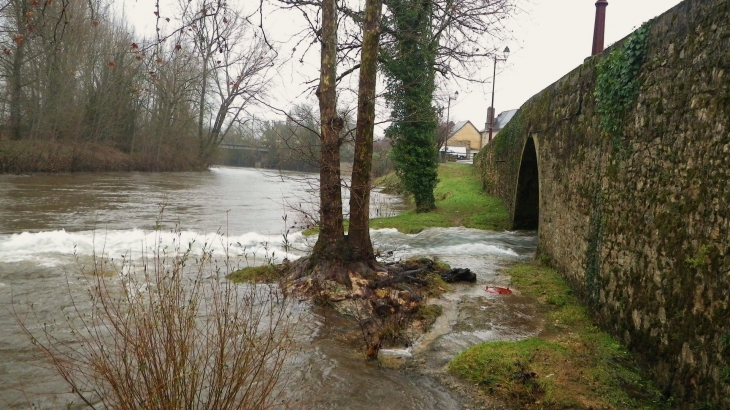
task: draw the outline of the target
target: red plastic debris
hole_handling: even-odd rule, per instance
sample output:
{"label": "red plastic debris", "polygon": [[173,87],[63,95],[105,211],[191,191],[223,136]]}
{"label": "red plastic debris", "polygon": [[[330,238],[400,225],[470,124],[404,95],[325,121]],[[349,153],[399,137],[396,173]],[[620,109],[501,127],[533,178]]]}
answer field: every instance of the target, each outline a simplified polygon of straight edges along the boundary
{"label": "red plastic debris", "polygon": [[508,288],[488,286],[485,289],[487,293],[505,295],[514,293]]}

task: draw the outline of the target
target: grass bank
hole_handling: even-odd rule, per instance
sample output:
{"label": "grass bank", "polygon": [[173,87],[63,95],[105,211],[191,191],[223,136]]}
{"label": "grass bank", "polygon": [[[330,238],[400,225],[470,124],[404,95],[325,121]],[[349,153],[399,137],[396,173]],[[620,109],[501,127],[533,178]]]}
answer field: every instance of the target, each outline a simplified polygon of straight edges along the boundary
{"label": "grass bank", "polygon": [[558,409],[662,409],[673,408],[672,403],[663,401],[657,388],[642,377],[634,359],[616,339],[594,326],[589,314],[572,293],[568,285],[555,270],[535,263],[515,265],[504,273],[511,276],[513,286],[525,295],[536,297],[545,310],[546,322],[544,331],[537,337],[515,342],[489,342],[474,346],[457,356],[449,366],[449,371],[463,379],[479,385],[488,394],[499,396],[515,408]]}
{"label": "grass bank", "polygon": [[90,172],[113,171],[199,171],[205,169],[192,150],[182,151],[169,146],[161,147],[160,151],[154,153],[134,155],[124,152],[111,145],[96,143],[86,143],[66,141],[28,140],[13,141],[3,140],[0,144],[0,173],[6,173],[17,174],[39,172]]}
{"label": "grass bank", "polygon": [[[459,164],[447,163],[439,165],[439,182],[434,192],[436,199],[437,211],[428,213],[417,213],[413,209],[393,217],[371,219],[369,226],[373,229],[394,228],[404,233],[414,234],[431,227],[450,227],[459,226],[478,229],[503,230],[509,228],[509,216],[506,209],[500,200],[488,196],[483,192],[479,178],[474,167],[466,164]],[[378,181],[384,184],[392,186],[399,182],[391,174]]]}

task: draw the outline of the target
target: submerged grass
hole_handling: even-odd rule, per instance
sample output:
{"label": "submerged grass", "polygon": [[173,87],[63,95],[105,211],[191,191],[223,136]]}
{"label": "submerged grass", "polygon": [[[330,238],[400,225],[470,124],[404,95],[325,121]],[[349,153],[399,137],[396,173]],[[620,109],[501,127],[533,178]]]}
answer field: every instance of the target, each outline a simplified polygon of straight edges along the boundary
{"label": "submerged grass", "polygon": [[415,315],[415,319],[420,320],[424,331],[429,331],[439,316],[443,313],[443,308],[439,305],[432,304],[428,305],[420,305],[417,310]]}
{"label": "submerged grass", "polygon": [[[487,196],[481,188],[481,184],[473,166],[465,164],[441,164],[439,168],[439,183],[434,192],[436,199],[437,211],[426,213],[418,213],[413,209],[393,217],[371,219],[370,227],[374,229],[394,228],[404,233],[417,233],[427,228],[460,226],[478,229],[503,230],[508,228],[509,222],[509,216],[507,210],[499,199]],[[386,183],[394,184],[392,175],[381,181]]]}
{"label": "submerged grass", "polygon": [[671,408],[671,404],[662,401],[660,393],[653,384],[643,378],[632,357],[616,339],[594,326],[586,310],[572,293],[568,285],[555,270],[534,263],[517,265],[505,272],[512,277],[513,286],[525,295],[538,298],[547,309],[545,330],[537,337],[515,342],[488,342],[473,347],[454,358],[449,367],[449,371],[468,381],[478,384],[489,393],[500,396],[518,408],[565,409],[605,408],[610,409],[660,409]]}

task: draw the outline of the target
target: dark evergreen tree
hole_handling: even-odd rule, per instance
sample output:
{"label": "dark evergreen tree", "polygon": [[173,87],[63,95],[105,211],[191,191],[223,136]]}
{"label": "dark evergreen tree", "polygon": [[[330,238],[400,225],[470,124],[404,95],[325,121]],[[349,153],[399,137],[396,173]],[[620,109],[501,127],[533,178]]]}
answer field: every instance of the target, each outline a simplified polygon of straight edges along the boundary
{"label": "dark evergreen tree", "polygon": [[432,34],[433,2],[429,0],[387,0],[391,13],[385,23],[391,40],[383,47],[381,58],[383,71],[387,80],[388,91],[385,96],[393,108],[391,116],[394,121],[387,131],[387,136],[391,138],[393,146],[391,155],[398,174],[405,188],[413,195],[418,212],[427,212],[435,209],[434,189],[437,183],[438,152],[435,140],[437,125],[437,110],[431,105],[435,88],[435,72],[438,43]]}

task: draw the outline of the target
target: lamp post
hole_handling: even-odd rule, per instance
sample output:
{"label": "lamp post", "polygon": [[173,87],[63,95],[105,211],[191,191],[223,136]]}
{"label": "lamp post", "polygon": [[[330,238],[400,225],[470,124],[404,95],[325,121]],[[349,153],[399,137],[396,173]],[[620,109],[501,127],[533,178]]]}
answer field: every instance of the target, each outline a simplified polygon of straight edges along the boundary
{"label": "lamp post", "polygon": [[493,126],[495,114],[494,105],[495,86],[496,80],[496,67],[497,61],[506,61],[508,56],[510,52],[509,47],[505,47],[503,53],[505,58],[498,58],[495,54],[494,59],[494,68],[493,77],[492,84],[493,82],[492,98],[492,102],[490,107],[490,111],[491,115],[490,116],[488,112],[489,130],[488,142],[491,142],[492,138],[493,130]]}
{"label": "lamp post", "polygon": [[452,100],[457,100],[459,93],[457,90],[452,97],[450,94],[448,98],[447,111],[447,133],[446,138],[444,142],[444,158],[447,160],[444,162],[448,162],[448,140],[451,136],[450,115],[450,104]]}

